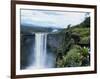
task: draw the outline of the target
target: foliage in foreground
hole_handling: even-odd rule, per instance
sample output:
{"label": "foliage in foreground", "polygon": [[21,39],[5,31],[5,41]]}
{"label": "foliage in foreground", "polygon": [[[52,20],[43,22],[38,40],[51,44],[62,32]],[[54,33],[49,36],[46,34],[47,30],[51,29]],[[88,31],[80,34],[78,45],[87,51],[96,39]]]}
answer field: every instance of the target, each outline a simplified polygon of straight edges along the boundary
{"label": "foliage in foreground", "polygon": [[62,57],[62,59],[58,59],[57,66],[58,67],[75,67],[84,66],[88,66],[89,64],[89,57],[88,48],[83,47],[82,49],[80,46],[74,45],[76,46],[72,46],[75,48],[71,48],[67,53],[67,54]]}

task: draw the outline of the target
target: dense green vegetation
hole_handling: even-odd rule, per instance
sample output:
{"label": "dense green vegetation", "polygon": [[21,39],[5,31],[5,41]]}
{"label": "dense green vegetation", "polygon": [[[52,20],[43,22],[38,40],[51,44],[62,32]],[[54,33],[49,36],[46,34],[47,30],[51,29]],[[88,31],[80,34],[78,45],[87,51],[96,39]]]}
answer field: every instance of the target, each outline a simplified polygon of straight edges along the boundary
{"label": "dense green vegetation", "polygon": [[61,44],[59,48],[58,47],[56,51],[57,51],[56,63],[56,67],[72,67],[85,66],[89,66],[90,64],[90,56],[89,52],[90,46],[90,17],[86,17],[84,21],[81,23],[75,26],[73,26],[69,25],[68,28],[67,28],[60,32],[61,33],[65,34],[63,35],[63,39]]}

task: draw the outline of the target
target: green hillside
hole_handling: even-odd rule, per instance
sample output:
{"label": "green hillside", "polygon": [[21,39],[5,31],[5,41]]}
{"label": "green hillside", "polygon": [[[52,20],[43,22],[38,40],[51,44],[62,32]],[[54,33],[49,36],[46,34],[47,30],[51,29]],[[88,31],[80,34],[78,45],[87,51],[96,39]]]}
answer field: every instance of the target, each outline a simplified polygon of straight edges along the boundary
{"label": "green hillside", "polygon": [[67,28],[60,32],[64,34],[64,36],[62,42],[60,46],[57,50],[56,66],[57,67],[72,67],[85,66],[89,66],[90,64],[90,56],[89,52],[90,46],[90,17],[87,17],[83,22],[75,26],[73,26],[69,25],[68,28]]}

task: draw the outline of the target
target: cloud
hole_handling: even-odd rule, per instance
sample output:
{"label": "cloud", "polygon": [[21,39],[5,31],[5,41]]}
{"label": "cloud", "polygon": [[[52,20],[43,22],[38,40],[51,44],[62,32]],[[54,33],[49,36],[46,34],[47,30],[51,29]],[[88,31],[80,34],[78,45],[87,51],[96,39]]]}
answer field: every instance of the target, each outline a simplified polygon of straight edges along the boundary
{"label": "cloud", "polygon": [[65,11],[67,12],[63,11],[62,12],[60,11],[52,11],[38,10],[21,10],[21,24],[29,24],[33,25],[31,24],[35,25],[34,24],[38,26],[45,27],[50,27],[51,26],[52,27],[65,28],[68,26],[66,25],[72,24],[70,25],[75,25],[80,23],[84,20],[86,13],[82,12],[69,12]]}

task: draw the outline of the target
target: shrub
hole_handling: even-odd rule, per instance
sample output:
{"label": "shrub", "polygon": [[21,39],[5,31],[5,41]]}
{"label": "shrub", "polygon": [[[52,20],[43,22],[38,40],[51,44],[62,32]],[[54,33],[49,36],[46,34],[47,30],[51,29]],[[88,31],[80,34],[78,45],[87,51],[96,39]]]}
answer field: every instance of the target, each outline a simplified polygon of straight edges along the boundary
{"label": "shrub", "polygon": [[57,61],[57,67],[75,67],[84,66],[88,66],[90,63],[89,57],[89,53],[88,48],[84,47],[80,47],[79,45],[73,45],[70,50],[65,54],[67,55],[63,55],[61,59],[59,58]]}

